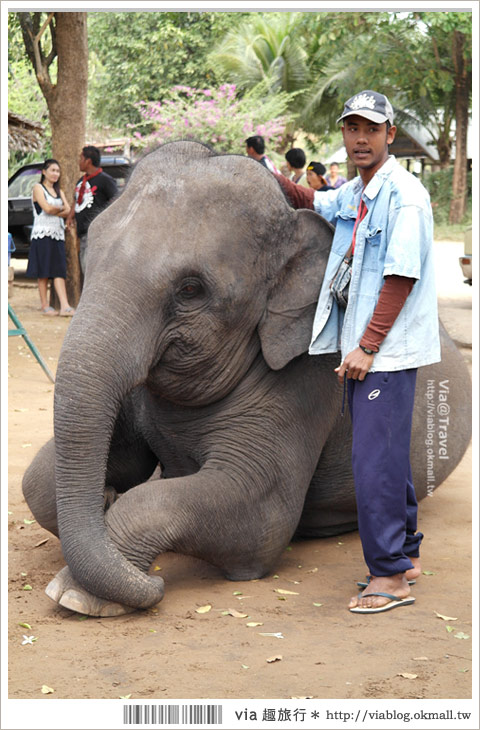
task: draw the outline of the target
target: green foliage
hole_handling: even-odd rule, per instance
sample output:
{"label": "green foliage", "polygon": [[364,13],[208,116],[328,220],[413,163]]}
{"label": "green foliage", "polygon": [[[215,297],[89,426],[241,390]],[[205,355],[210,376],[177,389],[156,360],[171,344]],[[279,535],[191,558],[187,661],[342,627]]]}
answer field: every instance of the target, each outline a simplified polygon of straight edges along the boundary
{"label": "green foliage", "polygon": [[212,66],[218,68],[218,72],[225,79],[236,84],[239,89],[250,89],[264,81],[270,92],[286,91],[290,92],[305,88],[309,82],[308,58],[299,29],[303,13],[272,13],[268,14],[256,13],[251,15],[241,26],[230,31],[208,58]]}
{"label": "green foliage", "polygon": [[141,101],[136,105],[142,118],[139,124],[129,125],[133,132],[133,139],[136,145],[148,149],[173,139],[194,139],[210,145],[220,152],[244,153],[244,139],[254,134],[261,134],[264,138],[267,146],[273,148],[280,143],[286,124],[291,118],[286,111],[291,97],[285,92],[273,95],[267,95],[265,84],[260,84],[239,98],[234,85],[225,85],[211,89],[196,89],[191,87],[177,85],[170,90],[161,101],[151,102]]}
{"label": "green foliage", "polygon": [[30,120],[48,125],[48,111],[45,99],[38,85],[32,66],[25,56],[17,61],[9,64],[8,71],[8,82],[9,86],[8,101],[8,107],[11,112],[25,117]]}
{"label": "green foliage", "polygon": [[215,83],[216,78],[215,71],[206,60],[213,44],[230,28],[241,21],[244,13],[196,12],[94,12],[88,14],[89,44],[93,72],[90,79],[89,108],[92,122],[98,126],[104,125],[118,129],[127,123],[135,122],[138,116],[134,105],[139,99],[152,100],[162,99],[165,93],[176,84],[192,86],[199,88]]}
{"label": "green foliage", "polygon": [[[444,226],[448,223],[450,206],[452,195],[453,167],[449,166],[448,168],[427,173],[422,180],[430,195],[434,216],[435,226]],[[467,181],[468,193],[465,217],[461,224],[463,227],[469,223],[471,223],[472,213],[471,209],[472,205],[472,175],[470,171],[467,176]]]}

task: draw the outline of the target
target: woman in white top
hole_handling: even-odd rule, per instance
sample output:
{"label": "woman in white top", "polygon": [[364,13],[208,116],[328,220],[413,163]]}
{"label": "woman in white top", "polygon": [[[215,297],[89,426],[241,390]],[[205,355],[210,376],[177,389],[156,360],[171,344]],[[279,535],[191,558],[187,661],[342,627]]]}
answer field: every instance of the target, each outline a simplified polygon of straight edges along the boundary
{"label": "woman in white top", "polygon": [[60,316],[72,316],[75,311],[69,304],[66,292],[65,219],[70,211],[70,207],[60,186],[60,167],[57,161],[53,159],[47,159],[43,165],[40,183],[35,184],[32,193],[33,214],[34,218],[31,236],[31,243],[26,277],[38,278],[38,284],[42,313],[48,316],[54,316],[59,313],[48,304],[47,297],[47,286],[49,278],[53,279],[53,283],[60,302]]}

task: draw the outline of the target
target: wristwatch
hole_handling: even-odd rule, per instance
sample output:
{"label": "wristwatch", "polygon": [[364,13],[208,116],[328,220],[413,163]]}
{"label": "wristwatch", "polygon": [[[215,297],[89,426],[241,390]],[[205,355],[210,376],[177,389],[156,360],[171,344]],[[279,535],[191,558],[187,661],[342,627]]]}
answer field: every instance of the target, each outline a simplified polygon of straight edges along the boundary
{"label": "wristwatch", "polygon": [[360,343],[359,347],[368,355],[374,355],[375,353],[375,351],[367,348],[363,346]]}

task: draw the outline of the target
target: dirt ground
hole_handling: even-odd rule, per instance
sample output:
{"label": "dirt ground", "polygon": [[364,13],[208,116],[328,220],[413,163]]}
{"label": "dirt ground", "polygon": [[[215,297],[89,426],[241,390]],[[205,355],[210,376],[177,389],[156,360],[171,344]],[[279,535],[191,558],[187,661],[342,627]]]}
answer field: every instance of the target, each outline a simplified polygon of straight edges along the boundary
{"label": "dirt ground", "polygon": [[[21,494],[22,475],[37,451],[53,434],[53,387],[20,336],[10,337],[8,366],[9,556],[8,595],[9,697],[14,699],[85,698],[113,699],[130,695],[132,699],[203,698],[471,698],[471,449],[447,481],[419,506],[419,527],[424,533],[422,574],[413,591],[417,604],[375,616],[352,615],[345,607],[357,581],[366,574],[357,532],[333,538],[292,543],[278,562],[275,573],[259,581],[231,583],[210,565],[177,554],[160,555],[151,567],[165,578],[166,598],[154,609],[116,618],[87,618],[55,605],[44,593],[45,586],[64,564],[59,541],[36,524]],[[21,279],[16,282],[10,302],[52,371],[56,369],[60,347],[70,320],[40,316],[36,286]],[[452,318],[464,316],[462,307],[449,311]],[[471,365],[471,348],[461,349]],[[41,694],[43,684],[54,690],[53,694]],[[25,635],[35,637],[31,644],[22,644]],[[207,613],[197,613],[198,607],[212,606]],[[281,632],[284,639],[260,634]],[[241,616],[224,613],[231,608]],[[278,654],[282,660],[267,662]]]}

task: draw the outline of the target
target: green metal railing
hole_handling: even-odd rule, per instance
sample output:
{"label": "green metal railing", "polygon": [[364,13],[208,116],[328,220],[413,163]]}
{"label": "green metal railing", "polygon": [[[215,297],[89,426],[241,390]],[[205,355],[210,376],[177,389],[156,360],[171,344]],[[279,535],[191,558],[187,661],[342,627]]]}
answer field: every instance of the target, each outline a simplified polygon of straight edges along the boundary
{"label": "green metal railing", "polygon": [[55,379],[30,337],[15,313],[12,306],[8,303],[8,314],[17,329],[8,329],[8,336],[22,336],[36,359],[52,383],[55,383]]}

